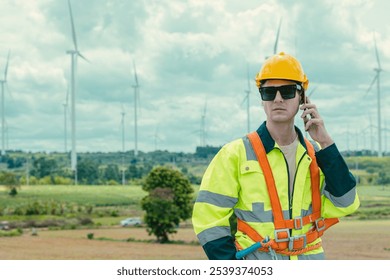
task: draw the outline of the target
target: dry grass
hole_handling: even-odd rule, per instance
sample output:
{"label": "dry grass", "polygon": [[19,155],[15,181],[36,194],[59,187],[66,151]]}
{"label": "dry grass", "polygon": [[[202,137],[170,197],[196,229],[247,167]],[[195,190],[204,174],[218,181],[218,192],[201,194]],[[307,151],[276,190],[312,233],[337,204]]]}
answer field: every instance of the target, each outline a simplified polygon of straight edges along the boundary
{"label": "dry grass", "polygon": [[374,220],[370,221],[342,221],[327,231],[323,239],[323,246],[326,253],[327,259],[342,260],[390,260],[390,220]]}
{"label": "dry grass", "polygon": [[[104,229],[69,230],[53,231],[44,230],[38,232],[38,236],[32,236],[30,232],[26,232],[22,237],[0,238],[0,259],[5,260],[33,259],[56,260],[164,260],[204,260],[206,257],[200,245],[161,244],[142,242],[127,242],[121,241],[129,238],[145,240],[153,240],[153,236],[148,236],[144,228],[124,228],[115,227]],[[326,251],[327,259],[359,260],[382,259],[390,260],[390,221],[343,221],[327,231],[323,240],[323,244]],[[192,228],[184,228],[179,230],[178,234],[172,236],[171,240],[189,242],[197,240]],[[87,233],[94,233],[94,240],[88,240]],[[97,240],[100,238],[106,238],[111,240]]]}

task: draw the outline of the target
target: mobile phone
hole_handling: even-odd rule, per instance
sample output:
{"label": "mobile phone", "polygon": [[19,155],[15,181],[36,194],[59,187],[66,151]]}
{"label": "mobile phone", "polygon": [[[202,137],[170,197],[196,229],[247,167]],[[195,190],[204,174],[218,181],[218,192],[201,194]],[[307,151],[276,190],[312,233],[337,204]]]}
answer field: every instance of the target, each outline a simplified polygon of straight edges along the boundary
{"label": "mobile phone", "polygon": [[300,103],[302,104],[306,104],[306,100],[305,91],[303,91],[301,95],[301,98]]}

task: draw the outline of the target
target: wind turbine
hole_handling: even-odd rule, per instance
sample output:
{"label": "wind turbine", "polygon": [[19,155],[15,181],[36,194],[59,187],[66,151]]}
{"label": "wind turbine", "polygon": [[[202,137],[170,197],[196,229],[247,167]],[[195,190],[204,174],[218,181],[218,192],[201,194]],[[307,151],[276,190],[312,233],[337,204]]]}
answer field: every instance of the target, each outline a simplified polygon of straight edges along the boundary
{"label": "wind turbine", "polygon": [[245,96],[241,104],[245,102],[246,100],[247,106],[247,131],[249,134],[250,130],[250,86],[249,71],[249,67],[247,64],[247,80],[248,86],[247,90],[245,90],[246,95]]}
{"label": "wind turbine", "polygon": [[138,111],[139,91],[139,84],[137,75],[136,68],[134,60],[133,61],[134,75],[135,81],[135,85],[133,85],[134,91],[134,121],[135,123],[134,128],[135,146],[134,153],[135,159],[138,155],[138,126],[137,122],[138,115]]}
{"label": "wind turbine", "polygon": [[376,43],[375,35],[375,33],[373,37],[374,39],[374,44],[377,63],[377,67],[373,69],[376,73],[366,93],[366,96],[372,87],[375,82],[377,83],[377,117],[378,145],[378,157],[382,157],[383,156],[382,151],[382,137],[381,132],[382,134],[381,127],[381,113],[380,92],[380,72],[384,70],[381,67],[378,51]]}
{"label": "wind turbine", "polygon": [[75,179],[75,185],[77,185],[77,163],[76,140],[76,110],[75,106],[76,84],[77,60],[78,57],[80,57],[86,61],[88,61],[80,52],[78,48],[75,29],[72,11],[70,0],[68,0],[68,4],[70,16],[72,36],[74,46],[74,50],[69,50],[65,52],[71,56],[71,133],[72,139],[71,164],[71,168],[74,173]]}
{"label": "wind turbine", "polygon": [[122,104],[121,120],[122,136],[122,185],[125,185],[125,167],[124,163],[125,147],[125,125],[124,121],[125,115],[124,109]]}
{"label": "wind turbine", "polygon": [[5,132],[6,134],[5,127],[5,92],[4,94],[5,89],[5,85],[7,82],[7,76],[9,61],[10,56],[10,52],[9,50],[8,54],[4,72],[4,76],[3,80],[0,80],[1,86],[1,113],[2,121],[1,119],[2,125],[2,147],[1,154],[2,156],[5,155]]}

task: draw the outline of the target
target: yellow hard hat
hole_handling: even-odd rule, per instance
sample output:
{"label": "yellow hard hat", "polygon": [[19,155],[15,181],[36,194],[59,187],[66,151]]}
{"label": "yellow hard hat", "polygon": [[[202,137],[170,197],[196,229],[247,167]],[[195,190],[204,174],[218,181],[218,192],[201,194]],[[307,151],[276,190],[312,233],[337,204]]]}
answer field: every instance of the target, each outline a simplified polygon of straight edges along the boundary
{"label": "yellow hard hat", "polygon": [[308,87],[309,81],[304,73],[303,69],[300,63],[297,59],[290,55],[280,52],[281,53],[272,56],[267,59],[264,63],[260,71],[256,76],[256,84],[259,89],[263,80],[276,79],[290,80],[300,82],[306,91]]}

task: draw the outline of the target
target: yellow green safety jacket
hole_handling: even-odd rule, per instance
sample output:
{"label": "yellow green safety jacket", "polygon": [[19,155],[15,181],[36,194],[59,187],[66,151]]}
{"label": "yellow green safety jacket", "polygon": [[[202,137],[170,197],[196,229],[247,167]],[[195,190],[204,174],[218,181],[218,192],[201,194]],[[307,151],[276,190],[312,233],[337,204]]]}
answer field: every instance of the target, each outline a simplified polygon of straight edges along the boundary
{"label": "yellow green safety jacket", "polygon": [[[196,202],[194,206],[192,219],[195,232],[209,259],[236,259],[236,244],[243,249],[250,247],[256,242],[239,230],[232,237],[229,219],[234,212],[235,216],[249,225],[262,236],[275,239],[275,229],[271,205],[264,176],[247,135],[246,136],[224,145],[211,162],[204,174]],[[308,155],[306,145],[302,134],[299,129],[295,128],[298,134],[299,142],[296,154],[296,171],[292,195],[290,195],[288,166],[283,154],[278,145],[271,137],[264,122],[257,131],[264,146],[273,175],[284,218],[289,219],[306,216],[312,213],[311,181],[309,167],[312,160]],[[320,170],[321,214],[323,218],[338,218],[353,213],[359,206],[359,201],[356,191],[356,182],[334,143],[325,149],[317,151],[315,155]],[[279,259],[325,259],[322,246],[316,249],[294,256],[259,251],[255,251],[244,257],[248,259],[271,259],[275,257]],[[310,230],[310,224],[298,229],[290,230],[290,239],[300,236]],[[309,246],[320,241],[320,237],[314,243],[305,245]]]}

